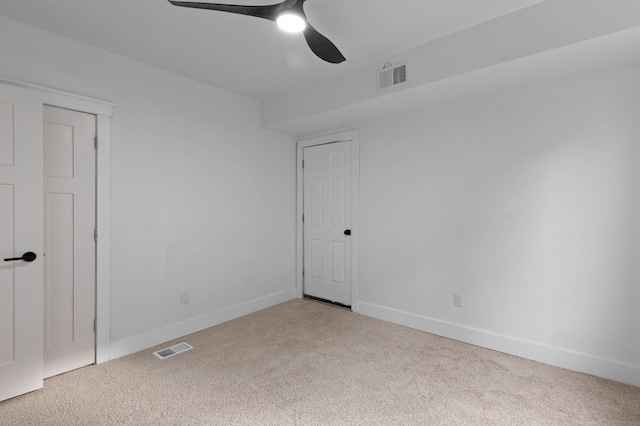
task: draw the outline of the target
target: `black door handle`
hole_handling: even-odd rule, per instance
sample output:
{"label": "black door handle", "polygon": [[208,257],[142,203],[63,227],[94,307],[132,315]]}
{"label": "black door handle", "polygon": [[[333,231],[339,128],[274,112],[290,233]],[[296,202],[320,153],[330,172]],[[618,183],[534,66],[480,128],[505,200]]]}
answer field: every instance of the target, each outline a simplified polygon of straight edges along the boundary
{"label": "black door handle", "polygon": [[351,230],[345,230],[344,233],[344,235],[349,236],[351,235]]}
{"label": "black door handle", "polygon": [[25,252],[22,257],[14,258],[7,258],[3,260],[6,261],[11,261],[22,260],[26,262],[30,262],[34,261],[37,257],[36,253],[30,252]]}

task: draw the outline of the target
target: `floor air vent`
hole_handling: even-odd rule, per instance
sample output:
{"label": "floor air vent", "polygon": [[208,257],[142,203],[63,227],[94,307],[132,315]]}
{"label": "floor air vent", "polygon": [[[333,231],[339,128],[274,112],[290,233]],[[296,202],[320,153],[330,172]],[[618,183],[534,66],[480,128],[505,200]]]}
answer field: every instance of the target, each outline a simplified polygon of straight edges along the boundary
{"label": "floor air vent", "polygon": [[399,63],[395,65],[388,63],[381,69],[377,70],[377,91],[384,90],[407,82],[408,71],[406,62],[402,63]]}
{"label": "floor air vent", "polygon": [[184,343],[177,344],[168,348],[163,349],[152,353],[157,357],[161,359],[165,359],[169,357],[173,356],[193,348],[193,347],[188,344],[183,342]]}

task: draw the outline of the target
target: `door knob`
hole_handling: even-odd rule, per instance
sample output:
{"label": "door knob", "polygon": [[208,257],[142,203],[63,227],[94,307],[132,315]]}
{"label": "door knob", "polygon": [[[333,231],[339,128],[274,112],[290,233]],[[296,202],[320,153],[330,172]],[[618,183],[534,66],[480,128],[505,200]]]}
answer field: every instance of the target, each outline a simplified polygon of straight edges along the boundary
{"label": "door knob", "polygon": [[345,230],[344,233],[344,235],[349,236],[351,235],[351,230]]}
{"label": "door knob", "polygon": [[22,260],[26,262],[30,262],[34,261],[37,257],[36,253],[30,252],[25,252],[22,257],[12,258],[5,258],[4,261],[11,261]]}

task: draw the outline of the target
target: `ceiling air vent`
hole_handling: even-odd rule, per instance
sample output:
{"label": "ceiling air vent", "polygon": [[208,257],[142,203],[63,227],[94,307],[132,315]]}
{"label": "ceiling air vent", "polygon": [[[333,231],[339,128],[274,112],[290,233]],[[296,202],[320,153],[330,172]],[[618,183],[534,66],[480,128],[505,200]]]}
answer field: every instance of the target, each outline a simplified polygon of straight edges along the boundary
{"label": "ceiling air vent", "polygon": [[169,357],[173,356],[193,348],[193,347],[188,344],[183,342],[184,343],[177,344],[168,348],[163,349],[152,353],[157,357],[161,359],[165,359]]}
{"label": "ceiling air vent", "polygon": [[380,91],[401,85],[407,82],[408,71],[406,62],[396,64],[386,63],[385,66],[377,71],[377,91]]}

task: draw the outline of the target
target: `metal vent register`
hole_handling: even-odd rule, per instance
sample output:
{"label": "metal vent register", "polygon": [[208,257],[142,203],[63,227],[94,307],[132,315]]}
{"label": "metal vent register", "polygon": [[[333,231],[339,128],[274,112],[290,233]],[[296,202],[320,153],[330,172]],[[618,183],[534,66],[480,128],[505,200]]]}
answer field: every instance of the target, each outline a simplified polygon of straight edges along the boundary
{"label": "metal vent register", "polygon": [[387,89],[407,82],[407,77],[408,71],[406,62],[395,65],[388,63],[381,69],[377,70],[377,91]]}
{"label": "metal vent register", "polygon": [[185,351],[192,349],[193,347],[188,344],[183,342],[167,348],[152,353],[157,357],[161,359],[165,359],[178,354]]}

